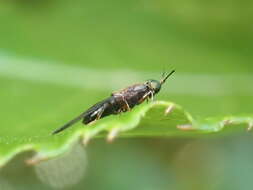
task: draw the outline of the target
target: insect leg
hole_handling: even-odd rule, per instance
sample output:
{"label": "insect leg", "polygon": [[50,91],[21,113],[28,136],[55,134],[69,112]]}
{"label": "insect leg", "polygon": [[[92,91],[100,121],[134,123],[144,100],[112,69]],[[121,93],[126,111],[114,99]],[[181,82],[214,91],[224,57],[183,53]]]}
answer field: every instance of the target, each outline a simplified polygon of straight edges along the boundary
{"label": "insect leg", "polygon": [[131,110],[129,105],[127,101],[126,101],[124,97],[123,96],[123,100],[126,106],[128,111],[130,111]]}
{"label": "insect leg", "polygon": [[145,98],[149,96],[151,91],[147,92],[149,93],[144,94],[144,97],[143,95],[142,100],[147,99]]}
{"label": "insect leg", "polygon": [[122,99],[126,106],[128,111],[132,110],[131,109],[128,103],[125,98],[122,94],[116,94],[122,97]]}
{"label": "insect leg", "polygon": [[150,91],[151,95],[151,99],[153,102],[154,98],[154,95],[152,91]]}
{"label": "insect leg", "polygon": [[141,101],[145,100],[145,98],[147,102],[149,102],[149,98],[146,97],[149,97],[150,93],[151,95],[151,99],[153,102],[153,93],[150,91],[143,96]]}
{"label": "insect leg", "polygon": [[101,118],[102,115],[107,105],[108,104],[105,104],[93,113],[92,114],[90,117],[92,117],[96,116],[95,119],[91,120],[85,124],[89,124],[90,125],[94,123]]}
{"label": "insect leg", "polygon": [[142,99],[146,99],[147,97],[151,95],[151,100],[153,100],[153,92],[151,91],[147,92],[142,98]]}
{"label": "insect leg", "polygon": [[100,111],[99,111],[97,115],[96,120],[99,120],[101,117],[107,105],[108,104],[104,104]]}
{"label": "insect leg", "polygon": [[98,109],[94,111],[89,115],[87,116],[89,117],[84,118],[83,123],[83,124],[87,125],[88,124],[90,125],[94,123],[101,118],[104,112],[108,105],[108,103],[105,103],[101,105]]}
{"label": "insect leg", "polygon": [[106,103],[102,105],[99,109],[92,113],[91,117],[95,116],[96,114],[96,116],[95,120],[99,120],[101,117],[105,109],[108,104]]}
{"label": "insect leg", "polygon": [[149,97],[151,94],[151,99],[153,102],[153,98],[154,96],[152,91],[147,92],[144,96],[143,96],[139,102],[142,102],[146,99],[148,103],[149,98],[146,97]]}

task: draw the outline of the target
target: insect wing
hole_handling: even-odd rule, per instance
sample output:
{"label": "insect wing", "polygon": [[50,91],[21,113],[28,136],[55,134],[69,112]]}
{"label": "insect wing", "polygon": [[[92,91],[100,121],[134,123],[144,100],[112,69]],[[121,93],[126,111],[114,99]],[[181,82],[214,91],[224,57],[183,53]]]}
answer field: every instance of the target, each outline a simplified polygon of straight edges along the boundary
{"label": "insect wing", "polygon": [[62,131],[71,126],[80,120],[84,117],[85,117],[86,113],[86,112],[85,112],[81,114],[75,118],[65,124],[61,127],[54,131],[52,134],[56,134]]}
{"label": "insect wing", "polygon": [[108,99],[106,99],[94,105],[84,112],[75,118],[65,124],[61,127],[54,131],[52,134],[56,134],[66,129],[74,124],[80,120],[83,119],[83,123],[86,124],[87,124],[95,119],[97,114],[96,111],[100,109],[104,104],[104,103],[108,101]]}
{"label": "insect wing", "polygon": [[[85,115],[83,119],[83,123],[86,124],[87,124],[93,121],[105,116],[105,112],[107,109],[108,111],[108,106],[110,101],[112,97],[110,97],[106,99],[100,102],[99,102],[91,107],[87,110]],[[111,114],[109,113],[107,114],[106,115],[107,115]]]}

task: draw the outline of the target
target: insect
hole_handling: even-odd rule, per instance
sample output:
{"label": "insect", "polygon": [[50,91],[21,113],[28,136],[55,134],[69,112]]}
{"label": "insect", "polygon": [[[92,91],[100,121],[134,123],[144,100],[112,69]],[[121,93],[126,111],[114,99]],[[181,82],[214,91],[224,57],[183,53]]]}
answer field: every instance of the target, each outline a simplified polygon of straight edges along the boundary
{"label": "insect", "polygon": [[80,120],[82,120],[83,124],[88,124],[95,121],[112,114],[118,114],[129,111],[135,106],[140,104],[146,100],[147,102],[149,99],[153,100],[154,95],[158,93],[165,82],[175,71],[175,69],[165,76],[165,73],[160,81],[154,80],[148,80],[143,83],[135,84],[119,91],[111,93],[111,96],[103,100],[92,106],[84,112],[75,118],[56,130],[51,134],[56,134],[62,131],[71,126]]}

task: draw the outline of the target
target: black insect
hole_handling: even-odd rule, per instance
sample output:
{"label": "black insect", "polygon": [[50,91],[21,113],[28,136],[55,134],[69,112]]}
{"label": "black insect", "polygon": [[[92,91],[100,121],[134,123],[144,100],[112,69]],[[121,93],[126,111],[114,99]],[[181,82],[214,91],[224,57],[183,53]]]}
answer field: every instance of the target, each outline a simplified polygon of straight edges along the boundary
{"label": "black insect", "polygon": [[142,103],[144,101],[149,99],[153,100],[154,95],[160,91],[161,87],[165,82],[168,78],[171,75],[176,71],[173,70],[159,81],[155,80],[147,80],[145,83],[135,84],[124,89],[113,93],[112,92],[111,96],[94,105],[84,112],[58,129],[52,133],[55,134],[60,132],[82,119],[83,124],[88,124],[95,121],[112,114],[118,114],[124,112],[129,111],[135,106]]}

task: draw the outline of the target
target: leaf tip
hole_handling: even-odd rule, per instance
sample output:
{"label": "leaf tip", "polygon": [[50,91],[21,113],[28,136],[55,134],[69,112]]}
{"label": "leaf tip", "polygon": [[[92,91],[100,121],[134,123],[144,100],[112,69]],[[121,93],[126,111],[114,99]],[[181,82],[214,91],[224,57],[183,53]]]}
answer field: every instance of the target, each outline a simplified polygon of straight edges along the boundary
{"label": "leaf tip", "polygon": [[114,128],[108,133],[107,140],[108,143],[112,143],[118,134],[119,132],[119,128]]}
{"label": "leaf tip", "polygon": [[32,157],[28,159],[25,160],[25,163],[28,165],[32,166],[37,164],[41,162],[42,161],[46,160],[48,159],[42,156],[37,153],[38,154],[36,154]]}
{"label": "leaf tip", "polygon": [[169,105],[165,110],[164,114],[165,116],[172,112],[174,108],[174,105]]}
{"label": "leaf tip", "polygon": [[82,144],[85,146],[87,146],[89,144],[90,140],[91,139],[89,135],[85,135],[82,140]]}
{"label": "leaf tip", "polygon": [[177,125],[177,128],[181,130],[187,131],[190,130],[194,130],[193,126],[190,124],[184,124],[182,125]]}
{"label": "leaf tip", "polygon": [[251,129],[253,128],[253,122],[249,122],[247,129],[248,132],[252,130]]}
{"label": "leaf tip", "polygon": [[233,121],[229,119],[225,119],[222,123],[223,126],[233,124]]}

